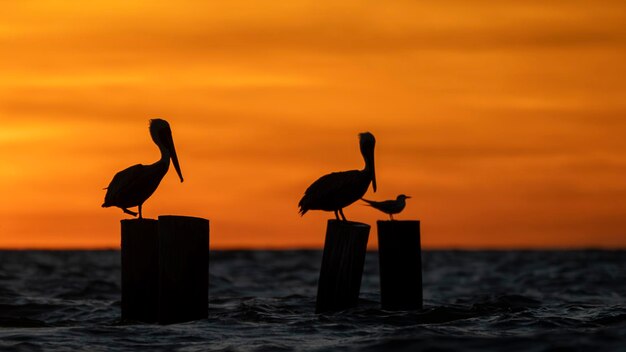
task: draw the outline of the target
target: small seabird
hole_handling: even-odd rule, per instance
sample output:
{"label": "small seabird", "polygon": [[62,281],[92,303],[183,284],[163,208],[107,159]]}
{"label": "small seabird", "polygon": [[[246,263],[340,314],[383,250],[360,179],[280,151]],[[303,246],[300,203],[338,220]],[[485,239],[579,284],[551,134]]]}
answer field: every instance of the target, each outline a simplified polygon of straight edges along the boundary
{"label": "small seabird", "polygon": [[334,211],[337,221],[340,213],[343,220],[347,221],[342,209],[360,199],[366,192],[372,182],[374,192],[376,192],[376,182],[374,156],[375,142],[374,136],[368,132],[359,134],[360,148],[365,164],[363,170],[354,170],[330,173],[321,177],[308,187],[304,195],[298,204],[300,208],[299,213],[303,215],[310,210],[315,210]]}
{"label": "small seabird", "polygon": [[403,194],[399,194],[395,200],[377,201],[368,200],[363,198],[361,199],[369,204],[366,204],[389,215],[391,220],[394,220],[393,214],[397,214],[401,212],[405,207],[406,203],[406,199],[412,198]]}
{"label": "small seabird", "polygon": [[154,142],[158,147],[161,153],[160,160],[150,165],[137,164],[117,173],[109,184],[102,207],[106,207],[115,206],[121,208],[123,212],[137,217],[137,213],[126,209],[130,207],[138,206],[138,210],[139,218],[142,218],[142,205],[153,193],[158,187],[169,168],[170,158],[182,183],[183,179],[177,156],[170,127],[167,121],[160,119],[150,119],[149,131]]}

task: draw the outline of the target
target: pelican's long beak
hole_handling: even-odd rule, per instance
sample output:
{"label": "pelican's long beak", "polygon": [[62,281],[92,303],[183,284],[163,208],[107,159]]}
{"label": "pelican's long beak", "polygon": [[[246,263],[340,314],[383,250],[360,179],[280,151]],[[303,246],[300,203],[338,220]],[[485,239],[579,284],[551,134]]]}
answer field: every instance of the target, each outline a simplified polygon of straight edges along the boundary
{"label": "pelican's long beak", "polygon": [[376,192],[377,190],[376,176],[375,169],[374,157],[372,156],[371,162],[372,172],[372,179],[373,191]]}
{"label": "pelican's long beak", "polygon": [[373,150],[366,154],[366,167],[371,173],[371,179],[372,183],[373,191],[376,192],[377,188],[376,178],[374,153]]}
{"label": "pelican's long beak", "polygon": [[182,174],[177,156],[177,154],[174,145],[172,141],[171,148],[171,158],[175,169],[180,179],[181,183],[185,181],[184,180]]}
{"label": "pelican's long beak", "polygon": [[184,181],[180,167],[171,131],[169,127],[162,135],[163,142],[168,150],[169,150],[171,159],[173,163],[175,169],[182,183]]}

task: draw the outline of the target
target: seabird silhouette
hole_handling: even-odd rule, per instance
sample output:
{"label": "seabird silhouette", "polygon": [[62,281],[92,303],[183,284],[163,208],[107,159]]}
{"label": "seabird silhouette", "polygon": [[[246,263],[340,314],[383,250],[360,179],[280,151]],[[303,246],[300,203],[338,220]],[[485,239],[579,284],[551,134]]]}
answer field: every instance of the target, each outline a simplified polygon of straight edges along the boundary
{"label": "seabird silhouette", "polygon": [[169,168],[171,158],[181,182],[183,182],[183,177],[180,168],[172,136],[172,133],[168,122],[162,119],[154,119],[150,121],[149,131],[154,142],[158,147],[161,153],[160,160],[150,165],[137,164],[119,172],[115,175],[107,188],[107,192],[102,207],[116,206],[122,209],[124,213],[137,216],[137,213],[129,210],[126,208],[138,206],[138,210],[139,218],[142,218],[142,204],[155,192]]}
{"label": "seabird silhouette", "polygon": [[403,194],[399,194],[395,200],[376,201],[369,200],[362,198],[362,200],[369,204],[366,204],[389,215],[391,220],[393,220],[393,214],[398,214],[404,209],[406,204],[405,200],[412,197]]}
{"label": "seabird silhouette", "polygon": [[365,167],[361,170],[353,170],[340,172],[336,172],[322,176],[307,188],[304,195],[298,204],[300,208],[299,213],[303,215],[310,210],[315,210],[334,211],[337,220],[339,220],[339,213],[345,222],[346,218],[342,209],[360,199],[366,192],[371,182],[376,193],[376,182],[374,156],[375,142],[374,136],[368,132],[359,134],[360,146],[360,150],[365,162]]}

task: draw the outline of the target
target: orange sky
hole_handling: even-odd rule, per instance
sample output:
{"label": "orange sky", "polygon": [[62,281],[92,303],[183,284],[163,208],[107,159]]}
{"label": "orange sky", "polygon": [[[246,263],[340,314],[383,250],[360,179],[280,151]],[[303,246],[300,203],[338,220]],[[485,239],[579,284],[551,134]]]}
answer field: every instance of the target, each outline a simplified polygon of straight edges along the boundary
{"label": "orange sky", "polygon": [[[329,213],[311,212],[301,219],[296,205],[306,187],[324,173],[362,167],[356,134],[370,130],[377,138],[377,172],[379,191],[366,197],[387,200],[402,192],[414,197],[399,218],[422,220],[424,247],[626,247],[626,4],[622,1],[337,1],[236,1],[19,1],[2,3],[0,24],[0,248],[118,247],[120,219],[128,217],[116,208],[100,209],[105,187],[116,172],[136,163],[152,163],[159,155],[147,132],[149,118],[162,117],[171,123],[185,181],[182,185],[172,169],[144,207],[144,215],[177,214],[210,218],[212,247],[320,247]],[[372,224],[383,215],[356,203],[344,211],[349,219]]]}

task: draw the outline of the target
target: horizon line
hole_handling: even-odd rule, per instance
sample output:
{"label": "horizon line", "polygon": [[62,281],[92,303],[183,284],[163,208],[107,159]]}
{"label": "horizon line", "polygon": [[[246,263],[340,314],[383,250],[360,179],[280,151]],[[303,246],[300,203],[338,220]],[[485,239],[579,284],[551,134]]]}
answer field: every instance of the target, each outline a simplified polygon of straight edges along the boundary
{"label": "horizon line", "polygon": [[[626,246],[619,246],[615,247],[607,246],[523,246],[516,247],[512,246],[428,246],[420,248],[424,251],[472,251],[476,252],[485,251],[626,251]],[[98,251],[120,251],[122,246],[96,246],[92,247],[80,246],[56,247],[33,246],[29,247],[0,247],[0,251]],[[317,250],[321,251],[325,248],[321,246],[260,246],[219,246],[216,248],[209,248],[209,250],[222,251],[298,251]],[[378,250],[378,246],[367,247],[368,252],[374,251]]]}

